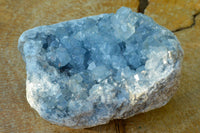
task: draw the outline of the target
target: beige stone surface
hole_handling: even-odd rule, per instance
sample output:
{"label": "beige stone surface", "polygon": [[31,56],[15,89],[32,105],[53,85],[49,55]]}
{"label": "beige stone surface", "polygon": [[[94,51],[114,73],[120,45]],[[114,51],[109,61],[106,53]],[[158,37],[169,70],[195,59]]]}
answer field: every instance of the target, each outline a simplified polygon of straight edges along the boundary
{"label": "beige stone surface", "polygon": [[[189,27],[175,33],[180,41],[185,53],[182,72],[181,83],[180,88],[169,103],[164,107],[146,113],[140,114],[125,120],[116,120],[112,121],[108,124],[87,129],[76,130],[65,127],[56,126],[44,120],[31,108],[26,100],[25,89],[26,74],[25,65],[17,48],[17,42],[20,35],[23,31],[36,26],[55,23],[67,20],[79,18],[91,15],[95,15],[107,12],[115,12],[120,6],[129,6],[136,12],[139,2],[135,0],[61,0],[55,1],[51,0],[0,0],[0,132],[4,133],[17,132],[21,133],[24,132],[33,133],[37,132],[42,133],[46,132],[51,133],[87,133],[94,132],[107,133],[124,132],[129,133],[136,132],[141,133],[145,132],[149,133],[162,132],[170,132],[196,133],[200,132],[200,50],[200,15],[197,15],[194,20],[192,15],[199,11],[199,0],[150,0],[149,4],[145,12],[147,15],[151,16],[159,23],[173,30],[179,29],[185,27]],[[189,26],[195,22],[194,26],[190,27]]]}
{"label": "beige stone surface", "polygon": [[174,31],[178,29],[186,27],[190,27],[193,23],[193,15],[194,15],[200,12],[200,0],[149,0],[149,4],[145,10],[145,14],[153,18],[155,21],[173,31]]}

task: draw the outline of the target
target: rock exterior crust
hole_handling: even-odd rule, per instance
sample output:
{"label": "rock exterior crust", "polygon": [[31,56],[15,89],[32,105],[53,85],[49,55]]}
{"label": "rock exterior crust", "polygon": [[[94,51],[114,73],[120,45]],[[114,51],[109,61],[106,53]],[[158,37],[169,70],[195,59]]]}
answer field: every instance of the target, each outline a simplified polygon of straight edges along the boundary
{"label": "rock exterior crust", "polygon": [[166,104],[177,90],[179,80],[181,64],[183,57],[183,51],[178,40],[172,32],[157,24],[150,18],[142,14],[133,12],[129,8],[123,7],[118,10],[116,14],[103,14],[64,22],[52,25],[38,27],[25,31],[19,39],[19,43],[18,47],[26,64],[27,75],[26,86],[26,93],[29,104],[38,112],[40,116],[52,123],[73,128],[86,128],[107,123],[111,120],[116,119],[125,119],[139,113],[146,112],[153,109],[158,108]]}

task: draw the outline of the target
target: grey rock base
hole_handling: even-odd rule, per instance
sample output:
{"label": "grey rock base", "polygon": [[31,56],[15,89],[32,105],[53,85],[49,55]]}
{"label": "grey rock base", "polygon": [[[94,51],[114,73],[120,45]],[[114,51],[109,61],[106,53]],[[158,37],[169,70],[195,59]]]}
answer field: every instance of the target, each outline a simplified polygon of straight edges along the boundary
{"label": "grey rock base", "polygon": [[183,51],[178,40],[172,32],[157,24],[150,18],[142,14],[133,12],[128,8],[123,7],[118,10],[116,14],[103,14],[64,22],[52,25],[37,27],[24,32],[19,39],[19,43],[18,47],[26,64],[27,75],[26,86],[26,93],[29,104],[38,112],[40,116],[52,123],[73,128],[86,128],[107,123],[111,120],[116,119],[125,119],[139,113],[148,111],[162,106],[166,104],[177,90],[179,82],[181,64],[183,57]]}

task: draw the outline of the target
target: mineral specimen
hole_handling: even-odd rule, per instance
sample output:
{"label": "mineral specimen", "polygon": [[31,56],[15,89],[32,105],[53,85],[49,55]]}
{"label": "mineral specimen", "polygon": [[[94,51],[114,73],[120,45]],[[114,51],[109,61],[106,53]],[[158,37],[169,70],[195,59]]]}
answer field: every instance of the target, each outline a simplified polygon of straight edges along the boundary
{"label": "mineral specimen", "polygon": [[158,25],[150,18],[142,14],[133,12],[129,8],[123,7],[118,10],[116,14],[103,14],[64,22],[52,25],[37,27],[24,32],[19,39],[19,43],[18,47],[26,64],[27,75],[26,88],[27,99],[32,108],[38,112],[40,116],[49,121],[56,124],[66,126],[73,128],[85,128],[107,123],[113,119],[124,119],[139,113],[148,111],[165,105],[170,99],[177,89],[179,80],[181,64],[183,56],[183,51],[177,39],[173,33],[163,27]]}

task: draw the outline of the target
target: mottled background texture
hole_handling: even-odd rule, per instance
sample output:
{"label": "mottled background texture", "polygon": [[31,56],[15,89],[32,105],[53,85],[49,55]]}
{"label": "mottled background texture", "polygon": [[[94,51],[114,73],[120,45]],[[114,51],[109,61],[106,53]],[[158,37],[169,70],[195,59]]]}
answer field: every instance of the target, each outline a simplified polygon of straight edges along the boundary
{"label": "mottled background texture", "polygon": [[[141,133],[145,132],[149,133],[162,132],[162,133],[167,132],[195,133],[200,132],[200,0],[149,0],[147,3],[147,0],[56,0],[0,0],[0,132],[4,133],[15,132],[23,133],[24,132],[29,132],[68,133],[91,133],[95,132],[108,133],[129,133],[136,132]],[[141,12],[153,18],[158,23],[166,27],[175,33],[180,41],[185,53],[182,70],[182,74],[180,88],[167,105],[161,108],[129,118],[125,120],[116,120],[112,121],[108,124],[91,128],[78,130],[54,125],[44,120],[32,109],[30,107],[26,99],[25,88],[26,74],[25,65],[17,48],[18,43],[18,39],[22,32],[33,27],[41,25],[48,25],[63,21],[104,13],[117,12],[115,11],[122,6],[130,7],[134,12]]]}

